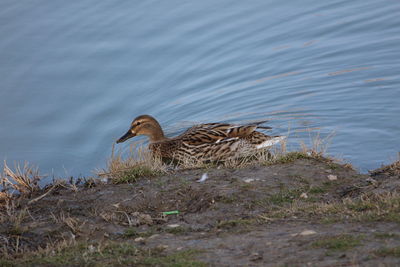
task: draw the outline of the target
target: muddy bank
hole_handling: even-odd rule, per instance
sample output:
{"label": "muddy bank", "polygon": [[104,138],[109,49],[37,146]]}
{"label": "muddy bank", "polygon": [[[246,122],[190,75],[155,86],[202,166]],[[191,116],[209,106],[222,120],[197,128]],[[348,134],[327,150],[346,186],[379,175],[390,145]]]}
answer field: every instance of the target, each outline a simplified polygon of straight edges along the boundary
{"label": "muddy bank", "polygon": [[[90,183],[75,188],[59,186],[40,199],[31,201],[45,192],[39,192],[30,199],[20,199],[2,207],[0,232],[1,266],[8,266],[119,266],[316,266],[391,266],[400,264],[400,169],[397,163],[375,171],[368,175],[359,173],[348,166],[320,157],[295,156],[285,158],[272,164],[260,165],[239,169],[223,168],[184,170],[150,178],[142,177],[132,184],[105,184],[100,182]],[[197,181],[205,172],[209,178],[201,183]]]}

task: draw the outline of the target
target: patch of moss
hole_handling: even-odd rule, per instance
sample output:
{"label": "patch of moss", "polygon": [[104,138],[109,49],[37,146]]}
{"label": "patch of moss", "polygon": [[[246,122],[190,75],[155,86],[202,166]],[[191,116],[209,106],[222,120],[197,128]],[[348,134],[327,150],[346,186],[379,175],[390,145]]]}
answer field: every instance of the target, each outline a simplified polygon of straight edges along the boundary
{"label": "patch of moss", "polygon": [[14,261],[2,259],[0,259],[0,266],[5,267],[12,267],[16,266],[14,263]]}
{"label": "patch of moss", "polygon": [[308,192],[311,194],[319,194],[326,193],[328,191],[327,187],[323,186],[324,187],[314,186],[316,187],[311,187]]}
{"label": "patch of moss", "polygon": [[231,204],[237,202],[239,200],[237,196],[232,194],[228,195],[219,196],[216,200],[216,201],[227,204]]}
{"label": "patch of moss", "polygon": [[150,167],[139,165],[131,169],[127,170],[124,171],[112,180],[114,184],[130,183],[134,183],[138,181],[139,178],[146,177],[152,177],[157,176],[161,174],[161,172],[154,170],[153,171]]}
{"label": "patch of moss", "polygon": [[206,263],[194,260],[193,257],[198,254],[202,252],[198,250],[191,249],[171,254],[164,256],[152,257],[148,257],[143,260],[139,266],[150,266],[173,267],[188,267],[186,266],[195,267],[203,267],[208,266]]}
{"label": "patch of moss", "polygon": [[157,232],[155,229],[151,228],[146,231],[137,231],[137,229],[133,227],[128,227],[124,232],[123,237],[128,238],[144,237],[148,237],[156,233]]}
{"label": "patch of moss", "polygon": [[374,233],[374,237],[384,239],[394,238],[398,238],[400,236],[394,233]]}
{"label": "patch of moss", "polygon": [[348,209],[357,212],[361,212],[365,211],[372,210],[376,207],[375,206],[372,202],[366,202],[358,201],[356,202],[347,204]]}
{"label": "patch of moss", "polygon": [[190,230],[184,227],[180,226],[178,227],[170,228],[166,228],[164,231],[171,234],[183,234],[189,231]]}
{"label": "patch of moss", "polygon": [[357,222],[377,222],[379,221],[394,222],[400,223],[400,195],[396,194],[376,195],[375,194],[371,195],[367,194],[363,195],[358,199],[345,199],[341,201],[329,203],[322,203],[308,200],[304,201],[295,198],[293,194],[278,194],[272,198],[276,204],[289,203],[289,205],[280,205],[281,209],[278,215],[276,215],[277,211],[271,210],[265,215],[268,217],[281,217],[282,212],[286,213],[286,218],[296,214],[296,217],[311,218],[317,219],[323,222],[328,223],[336,222],[342,220]]}
{"label": "patch of moss", "polygon": [[339,164],[334,162],[328,162],[327,164],[330,169],[334,170],[338,170],[342,168],[342,165]]}
{"label": "patch of moss", "polygon": [[398,247],[388,248],[382,248],[375,251],[374,254],[381,257],[390,257],[388,256],[395,257],[400,257],[400,246],[396,246]]}
{"label": "patch of moss", "polygon": [[301,189],[281,189],[279,193],[272,195],[268,198],[268,201],[273,204],[277,205],[281,205],[287,203],[293,203],[294,200],[299,198],[302,192],[305,192]]}
{"label": "patch of moss", "polygon": [[331,224],[336,223],[341,221],[341,218],[336,216],[332,216],[328,217],[325,217],[320,220],[321,223],[324,224]]}
{"label": "patch of moss", "polygon": [[356,236],[344,234],[345,235],[341,235],[329,237],[325,237],[312,243],[312,247],[317,248],[324,248],[329,250],[338,251],[343,251],[351,249],[361,244],[362,236]]}
{"label": "patch of moss", "polygon": [[96,266],[100,267],[113,266],[199,266],[206,266],[206,264],[192,258],[200,251],[190,250],[181,251],[176,253],[168,254],[159,249],[141,250],[130,244],[126,243],[109,243],[103,244],[79,244],[66,247],[62,249],[55,249],[46,253],[37,254],[26,254],[18,258],[10,260],[0,260],[1,266]]}
{"label": "patch of moss", "polygon": [[127,238],[131,238],[138,237],[139,235],[139,234],[135,228],[129,227],[131,228],[126,229],[124,232],[123,236]]}
{"label": "patch of moss", "polygon": [[238,226],[249,225],[253,223],[255,221],[251,219],[234,219],[232,220],[228,220],[219,222],[217,226],[217,228],[222,229],[230,229]]}
{"label": "patch of moss", "polygon": [[309,159],[314,157],[309,156],[307,153],[295,151],[296,152],[290,152],[276,157],[271,159],[271,160],[266,162],[266,165],[279,164],[283,164],[290,163],[296,160],[301,159]]}

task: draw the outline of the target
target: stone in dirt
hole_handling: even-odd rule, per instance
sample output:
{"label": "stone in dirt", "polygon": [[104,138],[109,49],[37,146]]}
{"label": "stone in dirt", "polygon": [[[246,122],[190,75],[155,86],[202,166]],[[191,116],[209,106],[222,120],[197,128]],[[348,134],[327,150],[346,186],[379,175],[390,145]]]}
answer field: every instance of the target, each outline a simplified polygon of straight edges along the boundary
{"label": "stone in dirt", "polygon": [[328,175],[328,179],[331,181],[334,181],[338,179],[339,178],[335,175]]}

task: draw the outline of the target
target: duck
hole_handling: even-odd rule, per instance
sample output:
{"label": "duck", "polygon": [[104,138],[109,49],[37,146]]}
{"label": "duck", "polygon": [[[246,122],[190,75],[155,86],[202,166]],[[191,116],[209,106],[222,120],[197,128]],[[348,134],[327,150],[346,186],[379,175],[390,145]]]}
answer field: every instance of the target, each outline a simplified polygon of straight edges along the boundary
{"label": "duck", "polygon": [[122,143],[135,136],[144,135],[148,137],[149,141],[149,148],[153,155],[161,156],[161,158],[181,162],[189,161],[216,162],[221,162],[249,155],[261,149],[267,149],[285,139],[285,136],[270,136],[256,130],[259,129],[271,129],[271,127],[265,126],[261,126],[265,121],[244,125],[238,125],[226,123],[209,123],[194,125],[178,136],[170,138],[166,137],[159,122],[153,117],[149,115],[140,115],[133,120],[128,131],[115,142]]}

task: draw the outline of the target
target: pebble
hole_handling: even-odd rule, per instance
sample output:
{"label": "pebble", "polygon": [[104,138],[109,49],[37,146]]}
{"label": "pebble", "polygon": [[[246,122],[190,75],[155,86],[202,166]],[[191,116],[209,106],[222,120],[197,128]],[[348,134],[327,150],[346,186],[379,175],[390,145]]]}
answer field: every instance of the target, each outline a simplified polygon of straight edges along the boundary
{"label": "pebble", "polygon": [[164,250],[168,248],[170,246],[166,245],[159,245],[158,244],[157,249]]}
{"label": "pebble", "polygon": [[300,198],[302,198],[307,199],[308,197],[307,193],[303,192],[300,196]]}
{"label": "pebble", "polygon": [[244,179],[245,184],[246,183],[249,183],[255,181],[255,179],[249,178],[248,179]]}
{"label": "pebble", "polygon": [[339,178],[335,175],[328,175],[328,179],[331,181],[334,181],[338,179]]}
{"label": "pebble", "polygon": [[301,232],[300,235],[305,236],[316,234],[317,232],[313,230],[305,230]]}
{"label": "pebble", "polygon": [[96,249],[93,245],[89,245],[88,248],[89,253],[93,253],[97,250]]}
{"label": "pebble", "polygon": [[181,226],[178,224],[171,224],[166,226],[169,228],[176,228]]}
{"label": "pebble", "polygon": [[133,240],[136,242],[144,243],[145,239],[146,238],[140,237],[136,238]]}
{"label": "pebble", "polygon": [[250,260],[253,261],[261,260],[263,257],[264,256],[260,255],[260,253],[255,252],[250,255]]}
{"label": "pebble", "polygon": [[153,239],[161,235],[157,234],[155,234],[151,236],[147,239]]}

